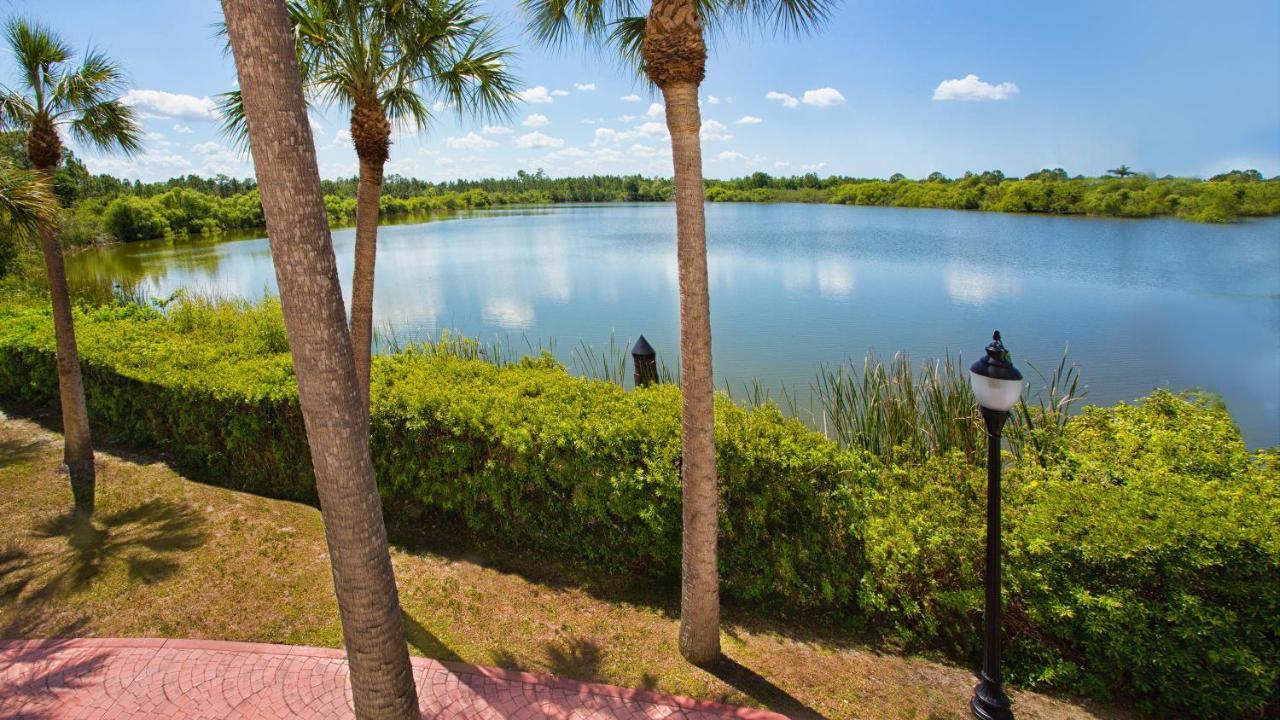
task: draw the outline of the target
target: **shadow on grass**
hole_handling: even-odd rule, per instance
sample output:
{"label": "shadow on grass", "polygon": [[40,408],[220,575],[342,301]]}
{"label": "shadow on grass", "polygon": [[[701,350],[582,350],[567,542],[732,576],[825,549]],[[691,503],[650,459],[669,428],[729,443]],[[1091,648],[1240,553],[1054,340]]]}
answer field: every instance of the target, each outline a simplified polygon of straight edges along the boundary
{"label": "shadow on grass", "polygon": [[420,623],[402,607],[401,610],[404,621],[407,641],[410,646],[417,650],[425,657],[437,660],[461,662],[462,658],[440,639]]}
{"label": "shadow on grass", "polygon": [[573,678],[585,682],[606,682],[601,672],[604,653],[599,644],[590,639],[575,637],[571,637],[563,643],[547,643],[545,650],[549,671],[554,675]]}
{"label": "shadow on grass", "polygon": [[171,576],[181,567],[178,558],[182,553],[195,549],[206,541],[202,516],[186,505],[158,499],[152,499],[124,510],[88,519],[69,513],[36,523],[30,535],[36,540],[64,540],[62,546],[33,551],[11,548],[0,553],[0,600],[12,610],[12,616],[0,633],[2,637],[65,636],[77,634],[77,626],[50,627],[44,616],[49,604],[69,594],[91,591],[95,580],[115,564],[122,563],[131,583],[156,583]]}
{"label": "shadow on grass", "polygon": [[717,662],[703,668],[722,681],[771,710],[794,718],[825,720],[826,716],[814,710],[764,677],[727,656],[722,656]]}
{"label": "shadow on grass", "polygon": [[12,465],[25,462],[35,458],[45,447],[45,443],[40,440],[33,440],[5,439],[0,441],[0,467]]}

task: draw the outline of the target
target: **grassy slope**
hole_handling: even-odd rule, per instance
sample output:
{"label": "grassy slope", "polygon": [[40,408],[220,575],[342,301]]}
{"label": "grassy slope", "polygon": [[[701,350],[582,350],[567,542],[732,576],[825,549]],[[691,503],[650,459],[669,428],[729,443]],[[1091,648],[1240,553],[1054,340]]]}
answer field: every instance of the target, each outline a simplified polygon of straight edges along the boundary
{"label": "grassy slope", "polygon": [[[0,516],[9,520],[0,525],[0,637],[167,636],[340,646],[341,638],[319,514],[314,508],[193,483],[155,459],[99,454],[98,512],[91,527],[74,525],[64,513],[71,503],[66,478],[59,474],[61,439],[31,422],[0,416]],[[803,635],[780,625],[725,623],[725,651],[735,662],[708,673],[678,659],[673,593],[613,586],[547,566],[536,558],[495,558],[475,549],[433,543],[430,550],[392,549],[413,652],[431,657],[502,666],[773,708],[802,716],[885,718],[965,718],[973,675],[965,669],[869,647],[839,636]],[[1014,698],[1021,718],[1119,718],[1126,714],[1031,693],[1017,693]]]}

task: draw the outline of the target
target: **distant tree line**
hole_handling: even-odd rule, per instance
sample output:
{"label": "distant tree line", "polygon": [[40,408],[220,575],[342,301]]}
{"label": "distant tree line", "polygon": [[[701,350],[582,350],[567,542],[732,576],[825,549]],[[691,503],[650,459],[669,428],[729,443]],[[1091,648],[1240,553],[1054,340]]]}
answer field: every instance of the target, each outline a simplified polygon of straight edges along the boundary
{"label": "distant tree line", "polygon": [[1242,217],[1280,215],[1280,178],[1264,179],[1258,170],[1235,170],[1205,179],[1142,176],[1123,166],[1111,171],[1112,177],[1069,176],[1063,168],[1044,169],[1020,178],[1008,178],[999,170],[971,173],[955,180],[935,172],[923,180],[910,180],[897,173],[887,180],[812,176],[774,178],[764,173],[727,181],[708,180],[707,200],[725,202],[823,202],[854,205],[977,210],[1005,212],[1130,217],[1173,216],[1199,222],[1232,222]]}
{"label": "distant tree line", "polygon": [[[1062,168],[1045,169],[1014,179],[995,169],[951,178],[936,172],[919,181],[895,173],[888,180],[810,173],[783,177],[757,172],[738,178],[704,181],[709,202],[796,202],[1029,213],[1131,217],[1173,216],[1199,222],[1231,222],[1243,217],[1280,215],[1280,177],[1266,179],[1258,170],[1235,170],[1204,179],[1138,175],[1123,165],[1103,177],[1071,176]],[[54,174],[55,191],[62,208],[63,243],[70,246],[171,237],[216,235],[226,231],[258,230],[265,225],[255,180],[223,176],[205,177],[193,174],[155,182],[130,181],[105,174],[92,174],[72,151],[66,150]],[[670,202],[675,191],[670,178],[623,175],[551,177],[541,169],[509,177],[435,182],[395,175],[385,178],[379,207],[383,219],[408,218],[434,213],[512,205],[619,202]],[[357,177],[323,180],[326,208],[333,225],[346,225],[355,222]],[[0,133],[0,156],[21,167],[26,165],[21,133]]]}

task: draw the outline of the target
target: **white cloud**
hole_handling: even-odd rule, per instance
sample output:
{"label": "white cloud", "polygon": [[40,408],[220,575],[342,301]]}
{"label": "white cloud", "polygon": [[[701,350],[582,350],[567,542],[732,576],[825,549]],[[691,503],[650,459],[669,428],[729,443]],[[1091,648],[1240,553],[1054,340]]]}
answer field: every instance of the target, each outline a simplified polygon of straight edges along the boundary
{"label": "white cloud", "polygon": [[718,105],[721,101],[719,97],[712,95],[707,95],[707,103],[711,105]]}
{"label": "white cloud", "polygon": [[486,139],[473,131],[462,137],[453,136],[446,139],[447,146],[453,149],[480,150],[497,146],[499,143]]}
{"label": "white cloud", "polygon": [[131,89],[122,98],[122,102],[135,108],[144,117],[158,117],[176,119],[209,121],[216,120],[218,116],[215,102],[208,96],[200,98],[190,95],[170,93],[164,91],[141,89]]}
{"label": "white cloud", "polygon": [[573,87],[576,90],[586,92],[595,91],[597,86],[593,83],[574,83]]}
{"label": "white cloud", "polygon": [[748,115],[742,117],[734,123],[738,125],[756,125],[762,123],[762,119],[758,117]]}
{"label": "white cloud", "polygon": [[561,89],[556,89],[551,92],[551,95],[557,97],[561,97],[569,95],[568,91]]}
{"label": "white cloud", "polygon": [[629,130],[619,131],[609,128],[597,128],[594,135],[593,146],[598,146],[610,143],[617,143],[646,138],[665,138],[669,136],[665,123],[651,121],[640,124]]}
{"label": "white cloud", "polygon": [[786,107],[793,108],[798,106],[800,100],[789,94],[776,91],[769,91],[765,97],[766,100],[779,101]]}
{"label": "white cloud", "polygon": [[516,145],[523,148],[558,148],[564,146],[565,140],[549,136],[537,131],[518,136],[515,141]]}
{"label": "white cloud", "polygon": [[774,163],[776,168],[781,169],[785,169],[790,167],[791,163],[788,161],[778,161]]}
{"label": "white cloud", "polygon": [[829,87],[825,87],[812,90],[805,91],[802,98],[802,102],[808,105],[819,107],[829,107],[841,105],[845,102],[844,96],[836,89]]}
{"label": "white cloud", "polygon": [[533,127],[533,128],[545,126],[550,122],[546,115],[534,113],[526,117],[522,124],[524,127]]}
{"label": "white cloud", "polygon": [[331,143],[332,146],[350,145],[352,141],[349,129],[345,128],[341,128],[335,132],[334,140]]}
{"label": "white cloud", "polygon": [[733,151],[725,151],[716,155],[715,158],[718,161],[725,161],[738,160],[745,161],[747,157],[741,153]]}
{"label": "white cloud", "polygon": [[652,122],[646,122],[634,127],[633,132],[643,136],[657,137],[661,136],[664,137],[668,135],[668,129],[664,123]]}
{"label": "white cloud", "polygon": [[715,120],[707,120],[702,123],[701,130],[701,137],[703,141],[721,141],[731,139],[732,135],[727,132],[727,126]]}
{"label": "white cloud", "polygon": [[520,100],[533,104],[545,104],[553,102],[553,98],[545,86],[535,86],[537,87],[528,88],[518,93],[517,94]]}
{"label": "white cloud", "polygon": [[932,99],[936,101],[968,101],[1001,100],[1009,99],[1020,92],[1018,87],[1014,83],[1006,82],[995,85],[984,82],[976,74],[969,74],[962,78],[942,81],[933,92]]}
{"label": "white cloud", "polygon": [[660,103],[652,103],[644,115],[647,118],[655,119],[660,118],[665,119],[665,107]]}
{"label": "white cloud", "polygon": [[635,93],[631,94],[620,97],[620,100],[627,102],[641,102],[641,97]]}
{"label": "white cloud", "polygon": [[480,131],[486,135],[503,135],[510,134],[513,132],[510,128],[502,126],[486,126]]}
{"label": "white cloud", "polygon": [[656,148],[652,146],[637,143],[630,146],[628,150],[628,154],[634,157],[643,158],[651,158],[657,156],[660,151]]}
{"label": "white cloud", "polygon": [[440,113],[455,107],[455,105],[452,101],[440,100],[436,100],[433,104],[431,110],[436,113]]}
{"label": "white cloud", "polygon": [[219,173],[230,174],[244,170],[247,158],[216,142],[210,141],[191,146],[192,151],[201,156],[203,165],[201,169],[205,172],[215,174]]}
{"label": "white cloud", "polygon": [[158,180],[194,169],[192,163],[185,157],[179,154],[168,152],[158,153],[146,152],[129,157],[123,156],[84,157],[83,159],[91,172],[112,174],[121,177]]}
{"label": "white cloud", "polygon": [[807,164],[801,165],[801,170],[808,172],[818,171],[826,168],[829,163],[824,162],[820,162],[811,164]]}
{"label": "white cloud", "polygon": [[174,125],[172,129],[176,132],[180,134],[189,134],[193,132],[191,128],[180,123]]}
{"label": "white cloud", "polygon": [[547,158],[552,160],[569,158],[574,159],[589,157],[590,153],[580,148],[574,147],[568,147],[549,153]]}

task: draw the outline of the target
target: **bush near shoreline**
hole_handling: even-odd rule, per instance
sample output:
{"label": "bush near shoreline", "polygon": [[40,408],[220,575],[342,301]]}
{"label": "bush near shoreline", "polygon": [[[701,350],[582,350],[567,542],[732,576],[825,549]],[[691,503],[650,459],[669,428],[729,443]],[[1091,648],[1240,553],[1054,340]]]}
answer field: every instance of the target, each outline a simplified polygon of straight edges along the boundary
{"label": "bush near shoreline", "polygon": [[[1159,390],[1137,404],[1089,408],[1067,423],[1058,452],[1043,466],[1027,458],[1007,468],[1005,491],[1007,657],[1011,682],[1124,699],[1150,711],[1208,717],[1251,717],[1280,706],[1280,455],[1275,449],[1249,453],[1224,409]],[[458,357],[441,348],[416,348],[375,360],[371,442],[384,496],[459,519],[477,535],[614,572],[669,579],[679,570],[679,389],[668,385],[628,392],[610,383],[574,378],[549,357],[503,367]],[[721,574],[726,595],[763,612],[796,613],[873,629],[890,641],[974,662],[979,653],[984,470],[955,453],[900,466],[844,449],[769,406],[747,411],[721,396],[717,403],[717,435],[721,480]],[[309,458],[278,306],[178,302],[165,313],[135,305],[81,307],[76,317],[91,415],[97,435],[166,452],[203,480],[273,496],[314,502]],[[57,408],[57,387],[51,320],[45,308],[16,301],[0,307],[0,399]]]}

